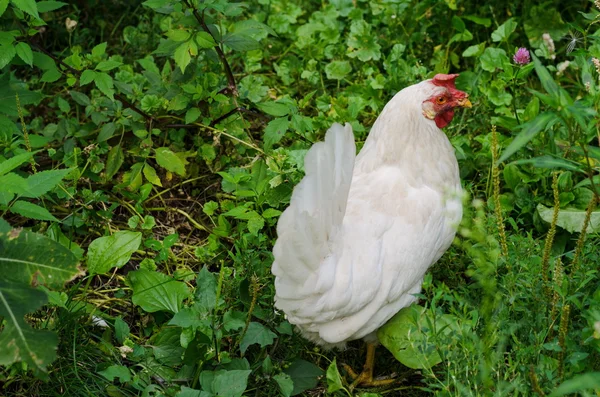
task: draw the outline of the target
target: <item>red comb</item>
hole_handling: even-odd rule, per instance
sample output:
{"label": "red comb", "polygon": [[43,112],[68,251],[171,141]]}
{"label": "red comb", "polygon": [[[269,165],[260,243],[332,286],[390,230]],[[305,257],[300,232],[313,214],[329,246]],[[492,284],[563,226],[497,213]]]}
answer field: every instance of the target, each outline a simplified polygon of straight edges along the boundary
{"label": "red comb", "polygon": [[443,87],[455,89],[455,79],[460,75],[458,74],[437,74],[432,78],[432,83],[437,86],[443,86]]}

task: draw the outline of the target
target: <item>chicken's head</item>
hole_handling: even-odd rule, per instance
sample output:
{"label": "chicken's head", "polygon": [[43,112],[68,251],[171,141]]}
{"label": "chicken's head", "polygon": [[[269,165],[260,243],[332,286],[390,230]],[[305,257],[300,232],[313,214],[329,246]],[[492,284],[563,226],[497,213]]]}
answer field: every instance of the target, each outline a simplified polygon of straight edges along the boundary
{"label": "chicken's head", "polygon": [[454,108],[461,107],[471,108],[472,106],[467,93],[456,89],[455,84],[455,80],[459,74],[437,74],[428,83],[432,84],[435,88],[431,96],[422,102],[423,115],[427,118],[435,121],[438,128],[442,128],[450,123],[454,115]]}

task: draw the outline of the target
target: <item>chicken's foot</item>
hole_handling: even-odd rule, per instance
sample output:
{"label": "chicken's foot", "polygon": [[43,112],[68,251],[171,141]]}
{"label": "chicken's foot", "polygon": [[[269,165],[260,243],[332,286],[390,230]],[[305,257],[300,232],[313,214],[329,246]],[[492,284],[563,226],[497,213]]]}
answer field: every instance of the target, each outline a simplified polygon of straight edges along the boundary
{"label": "chicken's foot", "polygon": [[343,364],[343,367],[353,380],[351,385],[351,389],[357,386],[366,387],[378,387],[390,385],[396,381],[395,379],[373,379],[373,374],[375,358],[375,354],[376,344],[372,343],[367,343],[367,348],[366,361],[362,372],[358,375],[348,364]]}

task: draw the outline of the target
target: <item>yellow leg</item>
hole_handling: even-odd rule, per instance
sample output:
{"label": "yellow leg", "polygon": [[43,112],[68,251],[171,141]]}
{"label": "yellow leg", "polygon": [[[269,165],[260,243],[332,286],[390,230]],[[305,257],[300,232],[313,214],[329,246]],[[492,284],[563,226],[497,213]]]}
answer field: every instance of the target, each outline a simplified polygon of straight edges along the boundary
{"label": "yellow leg", "polygon": [[376,345],[372,343],[367,343],[367,349],[365,365],[361,374],[357,374],[352,368],[345,364],[342,364],[348,373],[354,380],[350,387],[353,388],[357,386],[368,387],[379,387],[389,385],[395,382],[395,379],[383,379],[373,380],[373,374],[375,358],[375,353]]}

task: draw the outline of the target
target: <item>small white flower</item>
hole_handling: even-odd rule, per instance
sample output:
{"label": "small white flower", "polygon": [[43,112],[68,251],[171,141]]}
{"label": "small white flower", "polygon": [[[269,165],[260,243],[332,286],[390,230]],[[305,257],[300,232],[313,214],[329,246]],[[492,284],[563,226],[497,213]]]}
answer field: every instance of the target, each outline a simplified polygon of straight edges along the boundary
{"label": "small white flower", "polygon": [[131,347],[127,346],[122,346],[118,348],[122,357],[125,358],[126,358],[127,355],[133,352],[133,350]]}
{"label": "small white flower", "polygon": [[563,72],[569,67],[570,63],[571,62],[567,60],[567,61],[562,62],[557,65],[557,75],[562,75]]}
{"label": "small white flower", "polygon": [[65,21],[65,25],[67,30],[69,33],[73,31],[76,27],[78,23],[77,21],[73,20],[71,20],[68,16]]}

